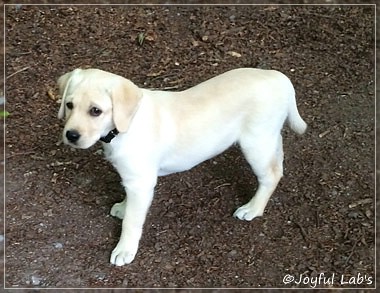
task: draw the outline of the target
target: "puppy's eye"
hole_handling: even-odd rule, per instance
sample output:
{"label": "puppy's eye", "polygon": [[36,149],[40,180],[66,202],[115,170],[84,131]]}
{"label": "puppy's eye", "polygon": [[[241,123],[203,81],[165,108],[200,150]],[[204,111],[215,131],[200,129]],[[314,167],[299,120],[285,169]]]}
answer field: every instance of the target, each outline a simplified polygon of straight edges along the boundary
{"label": "puppy's eye", "polygon": [[93,116],[99,116],[102,112],[99,108],[93,107],[90,109],[90,115]]}
{"label": "puppy's eye", "polygon": [[73,110],[73,103],[71,102],[67,102],[66,104],[67,108],[71,110],[72,108]]}

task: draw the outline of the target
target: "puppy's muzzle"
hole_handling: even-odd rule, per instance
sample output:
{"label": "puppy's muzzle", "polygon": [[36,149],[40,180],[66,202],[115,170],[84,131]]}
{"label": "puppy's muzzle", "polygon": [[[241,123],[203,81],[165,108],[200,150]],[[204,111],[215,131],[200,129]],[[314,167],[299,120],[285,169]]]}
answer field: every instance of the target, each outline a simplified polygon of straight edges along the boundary
{"label": "puppy's muzzle", "polygon": [[79,140],[80,136],[79,132],[78,132],[75,130],[67,130],[65,136],[66,134],[66,137],[70,143],[75,143]]}

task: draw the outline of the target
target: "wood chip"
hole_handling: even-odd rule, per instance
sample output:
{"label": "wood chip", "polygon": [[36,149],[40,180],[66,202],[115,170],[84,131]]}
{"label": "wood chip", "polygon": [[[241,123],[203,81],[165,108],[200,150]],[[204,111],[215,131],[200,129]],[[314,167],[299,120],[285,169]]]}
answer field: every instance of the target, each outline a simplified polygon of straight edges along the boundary
{"label": "wood chip", "polygon": [[240,58],[242,55],[240,53],[233,51],[229,51],[226,53],[234,57]]}
{"label": "wood chip", "polygon": [[362,205],[372,203],[373,200],[370,198],[364,198],[366,199],[362,199],[355,202],[351,204],[349,204],[349,208],[353,208],[359,205]]}
{"label": "wood chip", "polygon": [[327,130],[323,132],[318,135],[320,137],[318,138],[323,138],[325,136],[329,133],[331,132],[331,130]]}

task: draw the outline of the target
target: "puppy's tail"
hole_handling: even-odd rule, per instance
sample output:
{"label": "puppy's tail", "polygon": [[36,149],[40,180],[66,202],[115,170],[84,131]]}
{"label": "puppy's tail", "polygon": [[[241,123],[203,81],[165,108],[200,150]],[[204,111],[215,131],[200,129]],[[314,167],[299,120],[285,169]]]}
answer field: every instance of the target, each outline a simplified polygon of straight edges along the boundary
{"label": "puppy's tail", "polygon": [[306,131],[307,127],[307,125],[300,115],[297,108],[295,96],[295,94],[293,90],[293,94],[290,100],[287,119],[291,129],[296,132],[296,133],[301,135],[302,134]]}

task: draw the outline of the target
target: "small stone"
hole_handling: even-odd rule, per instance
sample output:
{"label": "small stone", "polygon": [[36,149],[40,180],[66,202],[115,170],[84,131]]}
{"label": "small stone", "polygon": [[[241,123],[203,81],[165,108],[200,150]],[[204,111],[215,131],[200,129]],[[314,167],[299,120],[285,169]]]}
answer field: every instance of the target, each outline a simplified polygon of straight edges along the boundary
{"label": "small stone", "polygon": [[167,270],[173,270],[174,266],[173,268],[173,265],[169,264],[167,264],[163,267]]}
{"label": "small stone", "polygon": [[237,251],[236,250],[232,250],[228,253],[228,257],[235,257],[237,255]]}
{"label": "small stone", "polygon": [[97,279],[102,281],[103,280],[106,278],[106,274],[104,273],[98,273],[96,276]]}
{"label": "small stone", "polygon": [[41,284],[42,278],[34,276],[31,277],[32,285],[36,286],[39,286]]}
{"label": "small stone", "polygon": [[355,219],[358,218],[359,214],[359,213],[355,211],[351,211],[353,212],[348,213],[348,217],[351,218]]}
{"label": "small stone", "polygon": [[206,42],[204,41],[208,41],[209,37],[205,35],[206,36],[202,36],[201,40],[202,38],[202,41]]}
{"label": "small stone", "polygon": [[62,249],[63,248],[63,244],[58,242],[56,242],[55,244],[54,242],[54,247],[57,249]]}

